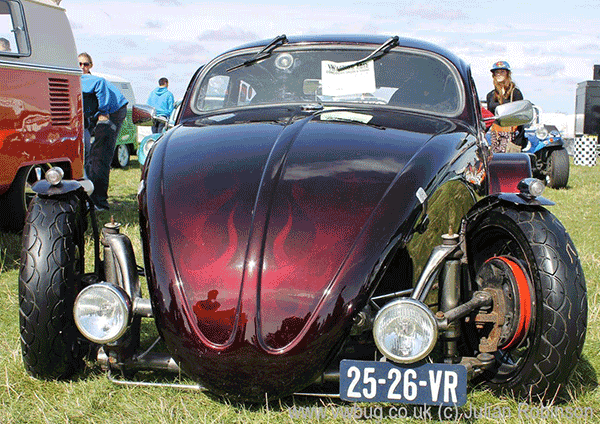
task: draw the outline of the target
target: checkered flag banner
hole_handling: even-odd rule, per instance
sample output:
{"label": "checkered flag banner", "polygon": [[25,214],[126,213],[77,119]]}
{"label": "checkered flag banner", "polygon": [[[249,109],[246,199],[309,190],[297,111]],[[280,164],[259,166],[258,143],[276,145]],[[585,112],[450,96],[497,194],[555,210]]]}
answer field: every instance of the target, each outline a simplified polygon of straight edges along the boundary
{"label": "checkered flag banner", "polygon": [[597,161],[596,144],[597,144],[598,136],[584,135],[575,138],[574,155],[574,165],[589,166],[595,166]]}

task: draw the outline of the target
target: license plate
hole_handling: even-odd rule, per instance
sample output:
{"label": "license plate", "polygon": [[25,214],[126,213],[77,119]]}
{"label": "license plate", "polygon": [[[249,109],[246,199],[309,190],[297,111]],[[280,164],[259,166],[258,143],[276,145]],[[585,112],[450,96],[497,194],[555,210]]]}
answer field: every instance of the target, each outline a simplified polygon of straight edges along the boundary
{"label": "license plate", "polygon": [[467,374],[465,366],[454,364],[426,364],[418,366],[401,366],[388,362],[342,360],[340,364],[340,396],[343,400],[363,402],[393,402],[409,404],[434,405],[451,405],[460,406],[466,403]]}

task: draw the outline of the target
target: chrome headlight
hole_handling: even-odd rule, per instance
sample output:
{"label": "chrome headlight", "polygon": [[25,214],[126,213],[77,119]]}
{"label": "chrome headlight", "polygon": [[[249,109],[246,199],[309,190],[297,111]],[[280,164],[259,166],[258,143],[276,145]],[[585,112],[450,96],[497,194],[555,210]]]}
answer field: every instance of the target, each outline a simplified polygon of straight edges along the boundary
{"label": "chrome headlight", "polygon": [[153,140],[149,140],[143,147],[143,152],[146,157],[147,157],[150,151],[156,142],[156,140],[152,139]]}
{"label": "chrome headlight", "polygon": [[542,126],[542,127],[537,128],[535,132],[536,136],[539,140],[543,140],[547,138],[549,134],[547,129],[546,128]]}
{"label": "chrome headlight", "polygon": [[431,310],[421,302],[413,299],[399,299],[384,306],[378,313],[374,321],[373,332],[375,343],[382,354],[391,360],[400,363],[411,363],[419,361],[428,355],[436,344],[438,331],[437,322]]}
{"label": "chrome headlight", "polygon": [[51,185],[55,186],[59,184],[63,181],[64,176],[64,172],[61,167],[56,166],[51,168],[45,173],[45,178]]}
{"label": "chrome headlight", "polygon": [[89,286],[83,289],[76,298],[74,306],[74,319],[77,327],[83,336],[95,343],[104,344],[117,340],[124,334],[128,327],[131,314],[131,302],[129,297],[124,290],[111,284],[105,283],[97,283]]}
{"label": "chrome headlight", "polygon": [[546,186],[541,180],[534,178],[525,178],[518,183],[517,188],[521,194],[528,198],[533,198],[538,197],[542,195],[544,191]]}

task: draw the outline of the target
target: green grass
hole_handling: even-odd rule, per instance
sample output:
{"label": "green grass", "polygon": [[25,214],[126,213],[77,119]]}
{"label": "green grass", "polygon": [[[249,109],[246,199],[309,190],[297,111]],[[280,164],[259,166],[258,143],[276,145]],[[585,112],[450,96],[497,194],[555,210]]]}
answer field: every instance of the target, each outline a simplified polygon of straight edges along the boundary
{"label": "green grass", "polygon": [[[317,421],[316,415],[311,419],[291,416],[290,408],[308,407],[314,414],[320,406],[318,422],[360,422],[358,410],[352,411],[350,404],[326,399],[295,397],[256,405],[246,404],[232,404],[226,400],[206,393],[168,388],[118,386],[110,382],[96,364],[90,362],[84,373],[75,380],[65,382],[41,381],[28,376],[22,364],[19,336],[17,287],[20,247],[19,235],[0,233],[0,332],[3,336],[0,340],[0,423],[213,423],[228,422],[279,423]],[[600,418],[600,392],[597,375],[600,368],[600,165],[592,168],[571,166],[569,188],[562,190],[547,189],[544,195],[558,203],[549,208],[563,223],[570,233],[578,250],[587,280],[589,305],[588,331],[583,357],[568,388],[572,400],[560,405],[566,415],[568,408],[589,408],[587,420],[553,417],[536,405],[521,405],[513,398],[495,395],[485,390],[470,390],[467,405],[460,410],[462,417],[457,421],[473,423],[520,423],[534,420],[541,423],[582,422],[597,422]],[[111,211],[100,214],[101,223],[106,222],[112,214],[117,222],[123,223],[122,231],[133,240],[138,262],[141,262],[136,194],[140,171],[136,161],[128,170],[112,170],[110,195]],[[420,416],[422,411],[418,409],[393,410],[393,406],[360,404],[361,412],[387,422],[393,421],[385,418],[391,413],[398,412],[408,416]],[[152,322],[148,321],[145,328],[149,329],[143,338],[147,344],[153,336]],[[428,418],[429,412],[434,422],[440,410],[426,410],[424,417]],[[91,251],[91,243],[87,244],[88,258]],[[591,409],[594,414],[593,418],[588,417]],[[344,417],[334,415],[346,413]],[[525,413],[524,407],[531,408]]]}

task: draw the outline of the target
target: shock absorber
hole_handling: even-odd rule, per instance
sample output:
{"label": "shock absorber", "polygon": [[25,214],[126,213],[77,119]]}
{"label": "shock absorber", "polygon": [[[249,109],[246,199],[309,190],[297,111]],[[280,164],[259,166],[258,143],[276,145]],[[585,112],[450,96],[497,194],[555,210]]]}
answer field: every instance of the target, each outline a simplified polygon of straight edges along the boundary
{"label": "shock absorber", "polygon": [[[106,224],[102,231],[102,242],[104,250],[104,271],[105,281],[121,288],[126,292],[133,303],[139,302],[141,298],[141,292],[137,270],[134,251],[130,240],[125,234],[120,234],[120,225],[111,218],[111,222]],[[119,351],[123,357],[129,357],[138,349],[140,342],[140,334],[141,316],[136,314],[134,316],[127,332],[123,337],[109,346],[111,350]],[[146,310],[151,313],[149,306]]]}
{"label": "shock absorber", "polygon": [[106,282],[109,282],[115,285],[120,285],[121,282],[118,276],[116,264],[109,241],[111,237],[120,235],[120,224],[116,223],[112,217],[110,222],[105,224],[102,230],[102,237],[101,241],[103,246],[104,254],[104,278]]}
{"label": "shock absorber", "polygon": [[[461,260],[463,253],[461,249],[455,249],[452,254],[447,257],[440,274],[439,306],[442,313],[449,311],[459,306],[461,295]],[[458,341],[460,337],[460,322],[457,320],[449,323],[447,331],[442,332],[444,361],[448,363],[456,363],[460,361],[458,349]],[[444,246],[457,246],[459,243],[459,235],[454,233],[450,227],[448,234],[442,235],[443,243]]]}

